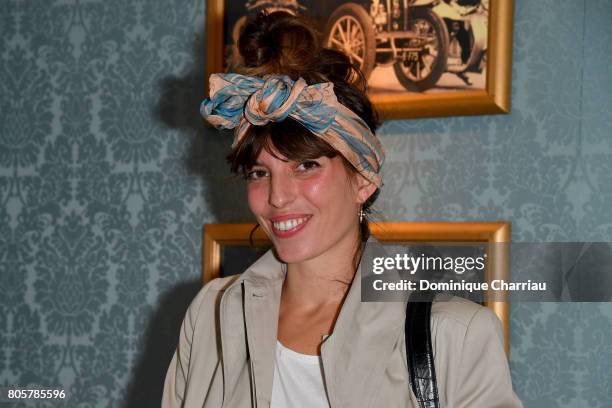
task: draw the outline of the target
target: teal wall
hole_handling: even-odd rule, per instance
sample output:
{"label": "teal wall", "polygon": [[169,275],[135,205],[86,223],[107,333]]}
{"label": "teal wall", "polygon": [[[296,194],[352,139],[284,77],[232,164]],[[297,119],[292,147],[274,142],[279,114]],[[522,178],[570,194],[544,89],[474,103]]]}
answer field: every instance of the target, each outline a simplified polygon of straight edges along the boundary
{"label": "teal wall", "polygon": [[[158,406],[163,376],[174,347],[182,314],[199,286],[201,223],[249,220],[241,181],[229,176],[223,157],[230,140],[204,129],[196,111],[203,94],[204,0],[45,0],[0,1],[0,321],[0,387],[34,384],[64,388],[71,397],[64,404],[42,405],[28,400],[19,406],[136,407]],[[612,2],[605,0],[560,1],[548,0],[516,0],[513,81],[513,109],[511,115],[388,122],[379,133],[388,154],[385,191],[378,205],[388,220],[435,219],[507,219],[513,222],[513,238],[518,241],[612,241],[612,71]],[[512,368],[515,387],[527,407],[612,407],[612,304],[515,304],[512,309]]]}

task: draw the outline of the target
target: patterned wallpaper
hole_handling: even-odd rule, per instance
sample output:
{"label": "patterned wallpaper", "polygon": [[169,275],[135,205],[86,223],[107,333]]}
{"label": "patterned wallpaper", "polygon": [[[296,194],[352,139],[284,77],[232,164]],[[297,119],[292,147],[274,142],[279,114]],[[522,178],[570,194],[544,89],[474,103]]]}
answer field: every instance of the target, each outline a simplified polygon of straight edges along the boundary
{"label": "patterned wallpaper", "polygon": [[[4,0],[0,2],[0,334],[0,387],[34,384],[64,388],[70,396],[63,404],[26,401],[14,406],[118,407],[158,406],[164,374],[174,348],[182,315],[199,286],[200,229],[203,222],[233,222],[249,220],[241,182],[230,176],[222,158],[230,140],[204,129],[196,111],[203,94],[204,4],[202,0]],[[433,219],[507,219],[513,222],[513,238],[518,241],[612,240],[612,73],[612,4],[607,0],[558,1],[552,0],[516,0],[513,94],[513,111],[511,115],[388,122],[379,133],[389,155],[385,190],[378,207],[388,220]],[[612,304],[536,304],[512,305],[512,369],[515,387],[527,407],[612,407]]]}

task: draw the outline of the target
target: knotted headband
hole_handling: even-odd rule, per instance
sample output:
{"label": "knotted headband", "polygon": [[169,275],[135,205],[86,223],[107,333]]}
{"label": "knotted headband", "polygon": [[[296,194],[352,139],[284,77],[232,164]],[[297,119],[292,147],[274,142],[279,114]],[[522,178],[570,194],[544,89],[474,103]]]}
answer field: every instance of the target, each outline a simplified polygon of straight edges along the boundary
{"label": "knotted headband", "polygon": [[272,75],[262,78],[230,73],[228,74],[212,74],[210,78],[210,96],[202,102],[200,112],[205,119],[218,129],[235,129],[233,147],[241,141],[251,126],[263,126],[271,122],[280,122],[289,117],[297,121],[316,136],[324,140],[343,155],[364,177],[380,187],[382,183],[382,166],[384,159],[384,153],[380,142],[363,120],[351,110],[339,103],[333,90],[333,84],[329,82],[309,85],[301,78],[296,81],[285,75]]}

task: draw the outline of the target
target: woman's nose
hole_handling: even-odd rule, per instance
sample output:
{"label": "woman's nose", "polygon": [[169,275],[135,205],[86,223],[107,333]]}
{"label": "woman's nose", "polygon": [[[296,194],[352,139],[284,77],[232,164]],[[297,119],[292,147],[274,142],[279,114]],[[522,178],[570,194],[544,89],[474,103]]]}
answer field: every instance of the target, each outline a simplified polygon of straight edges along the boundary
{"label": "woman's nose", "polygon": [[281,208],[292,202],[295,198],[295,185],[293,180],[288,175],[283,174],[272,175],[270,182],[269,204],[277,208]]}

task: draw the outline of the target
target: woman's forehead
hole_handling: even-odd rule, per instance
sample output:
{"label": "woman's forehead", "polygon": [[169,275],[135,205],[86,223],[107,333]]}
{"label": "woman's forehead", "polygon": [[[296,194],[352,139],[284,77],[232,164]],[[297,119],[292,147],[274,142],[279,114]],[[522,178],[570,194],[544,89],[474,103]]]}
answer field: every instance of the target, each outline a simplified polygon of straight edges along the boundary
{"label": "woman's forehead", "polygon": [[291,161],[291,160],[277,150],[273,144],[269,143],[260,151],[255,160],[255,164],[263,164],[266,162],[275,161],[279,161],[287,163]]}
{"label": "woman's forehead", "polygon": [[295,154],[290,154],[293,152],[288,152],[282,153],[270,140],[261,150],[255,159],[255,164],[261,161],[266,160],[275,160],[285,162],[287,163],[292,162],[298,162],[306,160],[318,159],[326,156],[323,154],[314,155],[310,154],[305,154],[306,152]]}

